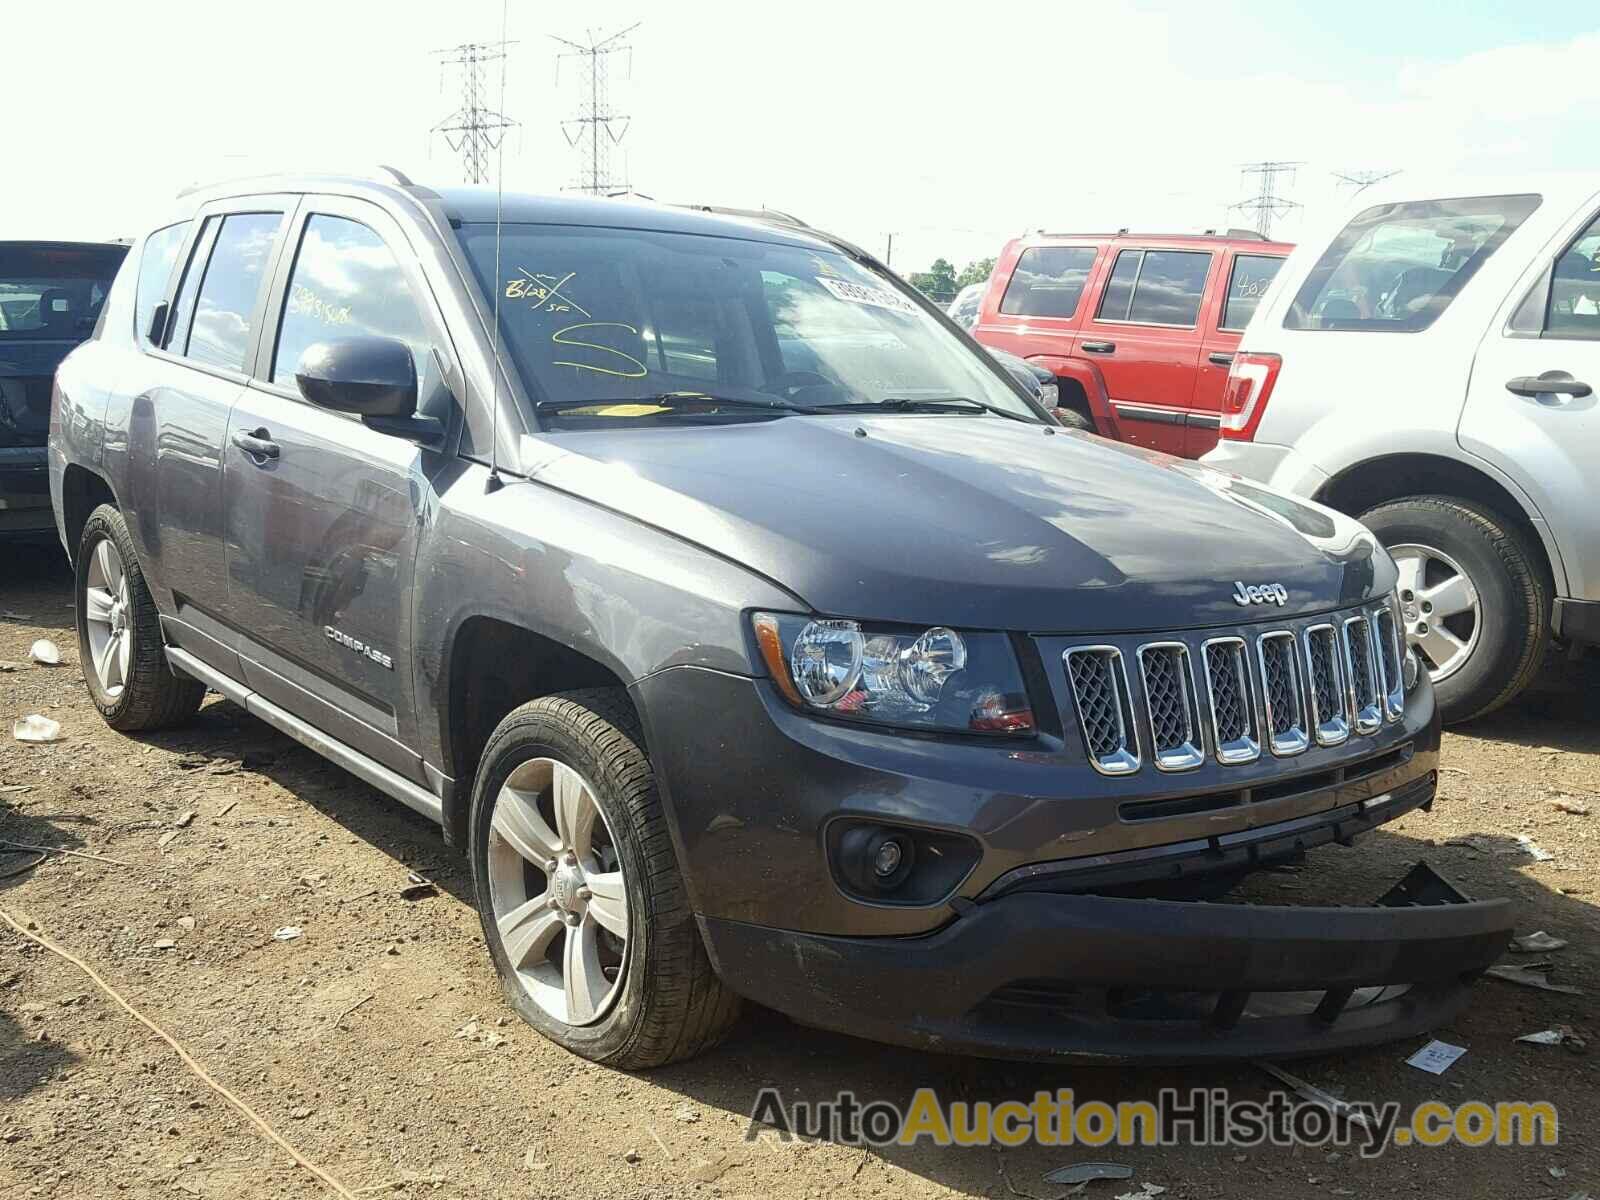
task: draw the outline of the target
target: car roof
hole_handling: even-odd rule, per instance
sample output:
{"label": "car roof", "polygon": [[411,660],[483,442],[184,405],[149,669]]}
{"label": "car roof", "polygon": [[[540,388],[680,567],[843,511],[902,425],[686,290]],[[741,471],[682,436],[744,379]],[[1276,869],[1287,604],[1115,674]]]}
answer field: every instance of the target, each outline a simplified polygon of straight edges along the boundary
{"label": "car roof", "polygon": [[1087,233],[1047,232],[1042,230],[1018,239],[1024,245],[1047,245],[1059,242],[1079,242],[1083,241],[1179,244],[1208,247],[1219,246],[1233,246],[1266,252],[1287,254],[1293,247],[1293,243],[1271,241],[1252,231],[1231,231],[1223,234],[1209,233],[1204,234],[1140,232],[1124,230],[1113,232]]}
{"label": "car roof", "polygon": [[1383,204],[1413,202],[1459,197],[1534,194],[1542,196],[1545,202],[1571,208],[1600,193],[1600,172],[1590,171],[1479,174],[1432,174],[1402,175],[1363,190],[1346,206],[1346,211],[1352,213]]}

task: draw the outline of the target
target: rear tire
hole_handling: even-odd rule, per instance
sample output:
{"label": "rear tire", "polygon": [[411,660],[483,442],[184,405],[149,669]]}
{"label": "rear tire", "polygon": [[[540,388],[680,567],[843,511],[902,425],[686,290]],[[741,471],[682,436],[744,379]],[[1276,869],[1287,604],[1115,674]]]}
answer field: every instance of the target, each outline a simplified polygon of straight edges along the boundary
{"label": "rear tire", "polygon": [[91,699],[109,726],[123,732],[159,729],[187,721],[198,710],[206,691],[203,684],[175,673],[166,660],[159,614],[142,574],[135,548],[121,513],[111,505],[100,505],[90,515],[83,530],[75,560],[75,598],[80,668]]}
{"label": "rear tire", "polygon": [[[469,846],[475,893],[488,948],[510,1004],[529,1025],[576,1055],[623,1069],[646,1069],[692,1057],[718,1043],[738,1017],[740,1001],[714,974],[690,908],[635,713],[625,694],[607,688],[541,697],[512,711],[491,734],[480,763],[469,815]],[[582,790],[567,810],[587,818],[565,818],[557,803],[577,784]],[[592,989],[572,983],[599,979]]]}
{"label": "rear tire", "polygon": [[[1517,696],[1538,673],[1550,638],[1552,586],[1538,551],[1526,534],[1493,510],[1444,494],[1404,497],[1368,510],[1360,518],[1415,578],[1419,562],[1430,572],[1409,590],[1402,579],[1402,606],[1408,640],[1422,651],[1430,668],[1443,721],[1448,724],[1463,722],[1494,710]],[[1469,581],[1474,607],[1436,620],[1436,613],[1424,594],[1430,583],[1435,593],[1457,571]],[[1437,639],[1431,651],[1429,635],[1443,628],[1468,650],[1442,673],[1436,666],[1454,647]],[[1404,591],[1414,591],[1418,597],[1408,604]]]}

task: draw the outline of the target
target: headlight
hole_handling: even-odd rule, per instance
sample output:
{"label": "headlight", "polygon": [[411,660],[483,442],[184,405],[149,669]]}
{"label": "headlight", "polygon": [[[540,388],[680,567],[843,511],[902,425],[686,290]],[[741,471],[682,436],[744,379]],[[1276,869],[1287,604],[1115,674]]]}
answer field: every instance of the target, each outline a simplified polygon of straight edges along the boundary
{"label": "headlight", "polygon": [[1046,408],[1052,411],[1059,407],[1059,384],[1053,383],[1040,383],[1040,389],[1039,402]]}
{"label": "headlight", "polygon": [[941,626],[913,632],[865,626],[856,621],[785,614],[755,613],[752,624],[763,659],[784,697],[797,708],[844,719],[926,729],[1005,734],[1032,733],[1034,720],[1014,652],[1006,636],[996,633],[961,633]]}

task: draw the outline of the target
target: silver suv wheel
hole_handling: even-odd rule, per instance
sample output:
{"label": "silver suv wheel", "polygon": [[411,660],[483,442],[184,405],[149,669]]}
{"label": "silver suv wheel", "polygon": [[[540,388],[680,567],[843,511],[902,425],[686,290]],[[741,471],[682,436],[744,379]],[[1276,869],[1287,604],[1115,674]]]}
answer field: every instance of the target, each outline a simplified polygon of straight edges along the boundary
{"label": "silver suv wheel", "polygon": [[1417,543],[1401,543],[1388,547],[1399,571],[1399,588],[1402,616],[1408,642],[1421,654],[1435,684],[1460,671],[1476,648],[1482,626],[1482,608],[1478,590],[1458,561],[1437,548]]}
{"label": "silver suv wheel", "polygon": [[574,1026],[590,1025],[605,1015],[620,990],[627,967],[629,922],[624,877],[614,837],[596,803],[593,788],[574,768],[550,758],[535,758],[518,765],[497,793],[491,818],[487,854],[488,880],[494,919],[518,983],[530,999],[555,1020]]}
{"label": "silver suv wheel", "polygon": [[133,640],[131,604],[127,578],[121,557],[113,541],[108,537],[98,541],[88,562],[84,601],[84,607],[91,666],[107,699],[114,700],[122,695],[129,673]]}

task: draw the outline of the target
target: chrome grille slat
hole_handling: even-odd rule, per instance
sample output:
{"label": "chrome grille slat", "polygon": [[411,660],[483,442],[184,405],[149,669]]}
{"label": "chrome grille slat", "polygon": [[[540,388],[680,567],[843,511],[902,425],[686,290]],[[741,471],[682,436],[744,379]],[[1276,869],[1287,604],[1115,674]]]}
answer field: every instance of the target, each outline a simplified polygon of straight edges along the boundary
{"label": "chrome grille slat", "polygon": [[1188,648],[1184,642],[1169,641],[1142,645],[1137,652],[1151,736],[1152,757],[1158,769],[1166,771],[1186,770],[1199,766],[1204,759],[1203,739],[1199,717],[1198,696],[1189,662]]}
{"label": "chrome grille slat", "polygon": [[1346,691],[1341,666],[1341,653],[1337,630],[1330,624],[1319,624],[1307,628],[1303,634],[1308,694],[1311,704],[1311,724],[1317,744],[1325,746],[1340,745],[1348,739],[1350,731],[1346,710]]}
{"label": "chrome grille slat", "polygon": [[1369,735],[1377,731],[1383,720],[1371,625],[1365,614],[1347,618],[1342,625],[1347,692],[1355,731],[1362,735]]}
{"label": "chrome grille slat", "polygon": [[1263,726],[1269,747],[1275,756],[1288,756],[1300,753],[1309,746],[1304,711],[1303,690],[1294,634],[1287,630],[1276,630],[1257,636],[1257,649],[1262,681]]}
{"label": "chrome grille slat", "polygon": [[1207,707],[1210,715],[1214,749],[1218,762],[1225,764],[1237,764],[1253,761],[1259,756],[1260,746],[1253,699],[1253,688],[1245,641],[1237,637],[1221,637],[1204,642],[1201,649],[1207,686]]}
{"label": "chrome grille slat", "polygon": [[1079,718],[1080,729],[1091,764],[1104,775],[1123,775],[1137,771],[1140,765],[1139,744],[1121,652],[1115,645],[1075,646],[1064,652],[1063,658]]}
{"label": "chrome grille slat", "polygon": [[1399,627],[1392,607],[1387,603],[1372,612],[1372,627],[1380,665],[1385,718],[1391,722],[1400,720],[1404,711],[1404,685],[1398,631]]}

